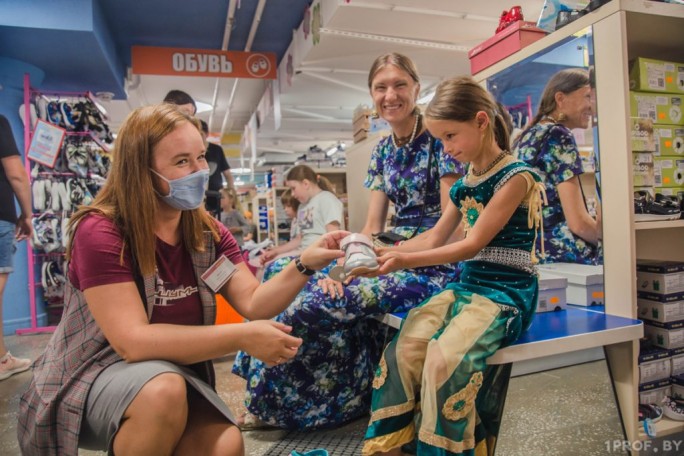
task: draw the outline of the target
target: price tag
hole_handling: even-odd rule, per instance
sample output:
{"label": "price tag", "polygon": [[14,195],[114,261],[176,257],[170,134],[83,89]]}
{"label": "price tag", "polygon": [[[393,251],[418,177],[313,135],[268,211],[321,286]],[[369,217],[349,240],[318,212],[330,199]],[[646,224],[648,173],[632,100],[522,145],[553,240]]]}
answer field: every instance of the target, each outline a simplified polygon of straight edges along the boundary
{"label": "price tag", "polygon": [[233,263],[224,255],[221,255],[214,264],[209,267],[201,277],[205,284],[215,292],[218,292],[223,286],[230,279],[237,269]]}

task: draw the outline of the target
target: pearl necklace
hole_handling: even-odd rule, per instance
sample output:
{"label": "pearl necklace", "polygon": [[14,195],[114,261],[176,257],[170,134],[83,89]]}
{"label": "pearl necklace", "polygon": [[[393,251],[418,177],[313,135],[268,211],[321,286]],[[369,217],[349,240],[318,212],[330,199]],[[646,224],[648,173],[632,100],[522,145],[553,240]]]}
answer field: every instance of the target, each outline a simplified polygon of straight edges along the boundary
{"label": "pearl necklace", "polygon": [[471,166],[470,170],[471,174],[477,177],[481,177],[491,170],[508,155],[508,151],[502,151],[490,164],[480,171],[476,171]]}
{"label": "pearl necklace", "polygon": [[421,117],[420,112],[416,117],[411,135],[408,138],[404,137],[398,138],[393,130],[390,137],[390,141],[395,148],[403,147],[404,145],[411,144],[414,140],[417,132]]}

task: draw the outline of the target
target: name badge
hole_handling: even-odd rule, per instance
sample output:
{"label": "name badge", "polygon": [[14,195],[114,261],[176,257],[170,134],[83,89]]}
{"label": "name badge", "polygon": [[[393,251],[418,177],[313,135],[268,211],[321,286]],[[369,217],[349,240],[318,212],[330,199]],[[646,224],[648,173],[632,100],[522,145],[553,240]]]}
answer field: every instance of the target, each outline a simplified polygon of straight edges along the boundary
{"label": "name badge", "polygon": [[205,284],[215,292],[218,292],[223,286],[232,276],[235,272],[237,270],[235,266],[225,255],[221,255],[214,264],[209,267],[201,277]]}

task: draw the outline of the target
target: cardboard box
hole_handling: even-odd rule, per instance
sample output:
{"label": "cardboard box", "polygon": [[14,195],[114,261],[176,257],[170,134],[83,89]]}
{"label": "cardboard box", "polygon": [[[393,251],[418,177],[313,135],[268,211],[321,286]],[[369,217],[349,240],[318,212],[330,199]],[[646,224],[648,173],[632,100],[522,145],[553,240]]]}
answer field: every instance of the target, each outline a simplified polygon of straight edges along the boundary
{"label": "cardboard box", "polygon": [[667,358],[639,364],[640,383],[644,383],[649,382],[668,379],[671,373],[671,366],[670,357],[665,357]]}
{"label": "cardboard box", "polygon": [[534,22],[517,21],[487,40],[477,45],[468,52],[468,56],[470,60],[471,74],[475,74],[536,41],[542,38],[546,35],[546,31],[538,28]]}
{"label": "cardboard box", "polygon": [[572,304],[585,306],[600,305],[604,305],[603,272],[603,266],[586,265],[570,263],[550,263],[537,266],[539,270],[563,277],[568,280],[567,297],[567,303]]}
{"label": "cardboard box", "polygon": [[663,323],[646,320],[644,322],[644,335],[650,340],[652,344],[659,347],[671,349],[684,347],[684,321],[680,321],[667,323]]}
{"label": "cardboard box", "polygon": [[567,302],[566,293],[568,282],[566,278],[551,274],[545,271],[540,271],[539,282],[539,292],[536,312],[540,313],[543,312],[563,310],[566,309]]}
{"label": "cardboard box", "polygon": [[684,158],[662,157],[654,156],[654,178],[656,187],[679,187],[684,186]]}
{"label": "cardboard box", "polygon": [[672,376],[684,374],[684,348],[677,349],[670,349],[671,373]]}
{"label": "cardboard box", "polygon": [[658,124],[677,125],[684,125],[684,115],[682,115],[683,102],[684,96],[682,95],[648,93],[644,92],[630,91],[630,115],[633,117],[647,118]]}
{"label": "cardboard box", "polygon": [[680,157],[684,157],[684,127],[668,125],[653,125],[653,134],[655,150],[654,151],[655,155],[659,156]]}
{"label": "cardboard box", "polygon": [[639,403],[648,404],[660,404],[665,396],[669,396],[671,393],[670,379],[646,383],[639,386]]}
{"label": "cardboard box", "polygon": [[632,152],[656,152],[656,145],[654,133],[654,125],[652,119],[647,119],[635,117],[630,119],[630,126],[631,148]]}
{"label": "cardboard box", "polygon": [[680,262],[661,262],[645,260],[637,260],[637,292],[647,292],[666,295],[670,295],[684,293],[684,263]]}
{"label": "cardboard box", "polygon": [[677,293],[668,295],[655,293],[651,292],[645,292],[637,290],[637,297],[640,298],[665,303],[674,302],[684,300],[684,293]]}
{"label": "cardboard box", "polygon": [[649,92],[684,93],[684,63],[679,63],[639,57],[630,63],[630,89],[635,90]]}
{"label": "cardboard box", "polygon": [[589,3],[589,0],[545,0],[541,12],[540,16],[537,22],[538,27],[550,33],[556,30],[556,21],[559,11],[561,11],[561,6],[563,6],[570,10],[581,10],[587,7]]}
{"label": "cardboard box", "polygon": [[637,298],[638,318],[665,323],[682,320],[684,320],[684,300],[665,303],[641,298]]}
{"label": "cardboard box", "polygon": [[656,181],[655,178],[654,157],[652,152],[637,152],[632,154],[633,184],[634,187],[642,187],[644,186],[653,187]]}

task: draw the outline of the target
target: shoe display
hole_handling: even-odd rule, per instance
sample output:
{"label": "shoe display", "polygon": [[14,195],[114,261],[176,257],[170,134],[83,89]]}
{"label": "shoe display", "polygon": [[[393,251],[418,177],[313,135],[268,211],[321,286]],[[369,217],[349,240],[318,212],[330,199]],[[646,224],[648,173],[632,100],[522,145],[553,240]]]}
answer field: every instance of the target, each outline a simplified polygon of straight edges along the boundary
{"label": "shoe display", "polygon": [[521,6],[513,6],[509,11],[504,10],[501,14],[499,24],[495,31],[497,34],[512,24],[518,21],[524,20]]}
{"label": "shoe display", "polygon": [[6,379],[15,374],[28,370],[31,364],[31,360],[27,359],[19,358],[14,357],[9,351],[0,359],[0,380]]}
{"label": "shoe display", "polygon": [[365,235],[358,233],[354,233],[343,239],[340,244],[340,248],[345,251],[345,258],[343,266],[336,266],[331,269],[329,275],[332,279],[340,282],[351,276],[356,276],[373,271],[377,270],[379,266],[373,247],[372,241]]}
{"label": "shoe display", "polygon": [[639,421],[643,421],[649,419],[654,423],[660,420],[664,414],[663,410],[660,406],[652,404],[639,404],[638,411],[638,417]]}
{"label": "shoe display", "polygon": [[670,419],[678,421],[684,421],[684,402],[673,398],[674,397],[666,396],[663,399],[663,408],[664,416]]}
{"label": "shoe display", "polygon": [[670,200],[666,201],[662,194],[660,200],[654,199],[647,191],[638,191],[634,193],[634,201],[635,221],[639,222],[648,221],[659,221],[676,220],[680,218],[681,214],[680,208],[676,205],[672,205]]}

